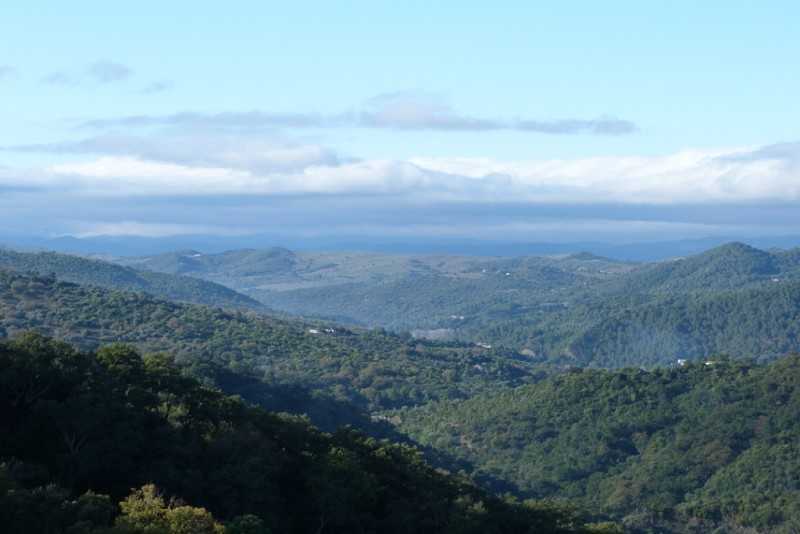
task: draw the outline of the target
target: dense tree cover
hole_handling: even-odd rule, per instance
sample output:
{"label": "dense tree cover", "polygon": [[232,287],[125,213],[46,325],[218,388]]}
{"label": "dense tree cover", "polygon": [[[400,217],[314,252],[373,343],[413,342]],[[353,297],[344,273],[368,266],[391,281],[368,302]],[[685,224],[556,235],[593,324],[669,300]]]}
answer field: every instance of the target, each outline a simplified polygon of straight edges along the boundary
{"label": "dense tree cover", "polygon": [[[475,393],[503,385],[516,385],[536,379],[541,371],[524,358],[513,353],[456,344],[436,344],[378,331],[355,332],[337,327],[328,331],[323,326],[241,312],[164,301],[142,294],[120,292],[65,283],[46,277],[33,277],[0,270],[0,337],[31,329],[90,349],[107,342],[129,342],[146,351],[169,351],[198,376],[215,377],[220,366],[242,377],[249,376],[275,384],[297,385],[367,410],[383,409],[418,404],[441,398],[465,398]],[[248,385],[239,381],[230,381],[238,387]]]}
{"label": "dense tree cover", "polygon": [[[751,355],[766,359],[800,348],[800,299],[800,250],[766,252],[735,242],[693,257],[637,267],[585,254],[556,258],[471,259],[456,257],[400,257],[398,267],[381,255],[295,253],[284,249],[246,250],[207,255],[189,251],[127,261],[135,265],[202,276],[221,277],[233,284],[243,281],[262,287],[265,280],[280,285],[304,281],[313,285],[321,280],[336,283],[286,291],[270,291],[272,303],[282,308],[347,320],[357,317],[360,321],[408,329],[419,324],[437,327],[429,334],[504,347],[539,362],[600,367],[669,365],[679,359],[701,359],[711,354]],[[65,255],[0,253],[0,258],[16,258],[13,264],[44,270],[50,264],[75,279],[104,279],[107,285],[123,285],[117,278],[157,275]],[[399,401],[379,390],[384,381],[379,380],[359,405],[383,408],[392,403],[424,402],[443,394],[405,391]],[[486,368],[485,362],[471,361],[473,373]],[[224,358],[243,358],[235,350]],[[330,383],[333,377],[327,373],[321,380]],[[227,352],[217,345],[214,353]],[[352,402],[355,397],[339,395]],[[282,377],[286,368],[276,371]]]}
{"label": "dense tree cover", "polygon": [[[0,346],[0,524],[6,531],[18,533],[220,534],[293,533],[499,533],[590,532],[574,512],[535,502],[523,504],[490,496],[463,479],[438,472],[424,463],[418,450],[343,430],[332,435],[321,433],[304,420],[278,416],[250,406],[183,375],[168,354],[155,354],[141,358],[133,348],[114,344],[89,354],[32,333]],[[594,526],[592,532],[610,532],[613,527]]]}
{"label": "dense tree cover", "polygon": [[680,359],[702,359],[717,352],[739,357],[752,355],[760,359],[772,359],[788,352],[800,350],[800,282],[781,282],[763,288],[710,293],[697,293],[659,298],[647,303],[626,309],[610,310],[591,326],[571,337],[568,350],[580,364],[604,367],[665,365]]}
{"label": "dense tree cover", "polygon": [[747,526],[764,532],[791,533],[800,530],[800,356],[796,354],[767,365],[723,358],[650,372],[628,369],[618,371],[580,370],[553,377],[538,383],[458,402],[439,402],[393,414],[401,429],[420,442],[444,450],[476,465],[476,475],[486,474],[515,483],[526,496],[567,498],[593,511],[609,513],[633,527],[648,529],[660,527],[681,532],[695,525],[700,533],[712,530],[712,524],[727,532]]}
{"label": "dense tree cover", "polygon": [[739,356],[754,356],[765,359],[800,349],[800,255],[797,250],[770,253],[734,243],[691,258],[646,266],[612,280],[598,284],[580,294],[574,292],[562,306],[544,310],[509,306],[508,313],[466,321],[462,327],[474,337],[498,341],[511,347],[524,347],[541,357],[582,366],[609,367],[668,365],[679,359],[699,359],[721,352]]}
{"label": "dense tree cover", "polygon": [[563,287],[571,287],[580,283],[573,274],[542,265],[534,276],[527,277],[518,273],[513,277],[497,270],[472,276],[455,277],[432,273],[406,277],[377,284],[354,283],[289,291],[250,291],[252,296],[276,308],[296,314],[320,316],[338,320],[399,330],[435,329],[440,328],[451,329],[455,338],[467,317],[491,316],[508,308],[507,300],[510,295],[516,302],[515,307],[539,308],[542,301]]}
{"label": "dense tree cover", "polygon": [[384,277],[374,280],[287,291],[252,290],[251,295],[274,307],[294,313],[320,315],[401,330],[410,330],[430,328],[445,328],[453,331],[453,336],[461,336],[477,318],[502,316],[510,311],[550,309],[554,302],[560,302],[564,293],[582,287],[597,278],[600,268],[589,260],[584,260],[592,268],[581,271],[580,260],[557,260],[545,258],[518,258],[466,263],[456,270],[444,268],[419,268],[402,276]]}
{"label": "dense tree cover", "polygon": [[215,306],[264,310],[264,306],[252,298],[215,283],[195,278],[148,271],[140,271],[107,262],[51,252],[26,253],[0,248],[0,268],[41,275],[51,275],[68,282],[129,291],[139,291],[167,299]]}
{"label": "dense tree cover", "polygon": [[[271,410],[305,414],[329,431],[348,423],[378,436],[409,442],[388,424],[396,423],[441,466],[461,468],[498,492],[512,491],[521,497],[568,499],[597,513],[624,519],[632,529],[701,532],[716,528],[793,532],[800,496],[796,422],[798,357],[767,366],[726,360],[702,366],[708,355],[722,352],[767,360],[800,347],[800,285],[793,271],[800,262],[798,251],[768,253],[735,244],[683,261],[603,273],[614,264],[587,255],[543,261],[538,259],[492,260],[495,271],[486,270],[487,263],[459,264],[457,277],[431,271],[431,261],[416,266],[414,276],[393,280],[363,293],[352,283],[351,304],[376,296],[393,302],[390,313],[437,315],[438,325],[528,350],[489,349],[464,342],[434,343],[377,330],[367,331],[165,301],[147,295],[76,285],[53,278],[0,270],[0,337],[14,337],[30,329],[68,341],[89,352],[108,342],[127,342],[148,353],[167,352],[171,376],[188,380],[173,367]],[[0,450],[0,496],[7,495],[0,513],[15,517],[9,510],[60,510],[51,530],[82,532],[94,528],[135,529],[136,517],[154,521],[153,532],[179,532],[183,523],[236,532],[260,521],[267,527],[307,532],[310,526],[290,527],[251,508],[226,509],[196,487],[205,479],[187,457],[175,457],[177,463],[142,470],[142,476],[113,487],[113,468],[104,483],[90,465],[76,466],[80,451],[90,450],[124,466],[133,461],[118,451],[87,449],[82,437],[107,427],[125,436],[97,406],[104,397],[92,394],[57,409],[88,414],[86,421],[65,423],[42,456],[58,457],[58,465]],[[345,431],[326,437],[300,419],[270,418],[358,453],[356,463],[388,444]],[[659,371],[573,372],[537,383],[553,372],[548,360],[580,366],[674,366],[678,357],[702,362]],[[280,249],[264,254],[248,250],[237,274],[246,275],[268,259],[287,276],[297,276],[295,260]],[[180,402],[163,413],[170,426],[183,428],[188,404]],[[94,355],[70,352],[91,369],[104,367],[105,348]],[[403,445],[400,463],[419,453]],[[462,310],[465,316],[442,317],[443,311]],[[77,280],[88,264],[74,263]],[[136,449],[137,462],[151,449]],[[202,400],[201,412],[218,401]],[[187,476],[184,486],[168,477]],[[223,451],[241,455],[239,445]],[[341,471],[324,471],[336,481]],[[123,440],[139,448],[138,437]],[[484,514],[483,502],[470,513]]]}
{"label": "dense tree cover", "polygon": [[570,365],[615,367],[665,365],[680,359],[702,358],[719,352],[768,358],[800,347],[797,340],[797,304],[794,298],[800,279],[800,248],[788,251],[764,251],[739,243],[731,243],[688,258],[636,266],[586,254],[555,258],[520,258],[398,257],[394,263],[379,255],[295,253],[282,249],[230,252],[218,255],[174,254],[136,260],[150,268],[205,277],[236,287],[248,287],[251,295],[278,309],[306,315],[403,330],[415,330],[418,334],[508,347],[538,359]]}
{"label": "dense tree cover", "polygon": [[694,256],[652,264],[634,272],[609,284],[609,291],[660,293],[674,294],[680,292],[730,290],[756,286],[770,282],[774,279],[800,279],[800,248],[786,251],[768,251],[760,250],[742,243],[733,242]]}
{"label": "dense tree cover", "polygon": [[320,317],[369,326],[380,326],[397,330],[448,328],[463,330],[461,321],[506,312],[508,303],[532,309],[547,308],[562,300],[564,291],[582,287],[632,269],[633,265],[585,254],[556,258],[530,257],[505,259],[455,256],[410,256],[364,253],[330,253],[296,252],[276,248],[265,250],[243,250],[214,254],[201,254],[194,251],[184,251],[141,258],[117,258],[118,262],[162,272],[186,274],[218,282],[251,295],[273,308],[300,315]]}
{"label": "dense tree cover", "polygon": [[800,349],[800,281],[782,281],[737,291],[718,291],[614,297],[574,306],[568,311],[541,318],[538,323],[525,329],[520,319],[510,318],[504,323],[491,326],[485,337],[503,336],[509,344],[529,347],[543,357],[579,366],[608,367],[672,365],[678,359],[702,359],[712,354],[725,353],[734,356],[752,356],[765,360]]}

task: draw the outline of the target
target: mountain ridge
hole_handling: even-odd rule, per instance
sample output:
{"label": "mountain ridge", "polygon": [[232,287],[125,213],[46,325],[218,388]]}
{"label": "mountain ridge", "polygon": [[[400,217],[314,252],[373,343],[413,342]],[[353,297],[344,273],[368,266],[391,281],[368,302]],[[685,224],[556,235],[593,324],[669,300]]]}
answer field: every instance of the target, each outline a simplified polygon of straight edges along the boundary
{"label": "mountain ridge", "polygon": [[43,275],[53,275],[64,281],[101,287],[133,291],[140,291],[172,300],[227,307],[266,310],[265,306],[252,298],[216,283],[197,278],[150,271],[137,270],[105,261],[51,252],[21,252],[0,248],[0,268]]}

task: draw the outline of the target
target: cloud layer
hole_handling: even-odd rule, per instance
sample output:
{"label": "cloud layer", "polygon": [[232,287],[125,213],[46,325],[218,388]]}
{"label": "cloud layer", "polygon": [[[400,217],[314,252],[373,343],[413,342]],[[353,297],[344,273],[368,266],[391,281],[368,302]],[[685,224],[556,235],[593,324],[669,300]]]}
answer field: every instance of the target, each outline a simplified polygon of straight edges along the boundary
{"label": "cloud layer", "polygon": [[86,74],[93,80],[98,83],[104,84],[122,81],[128,79],[132,74],[132,70],[128,67],[120,63],[108,60],[101,60],[93,63],[88,67]]}
{"label": "cloud layer", "polygon": [[[509,160],[467,157],[421,157],[402,159],[369,159],[347,154],[319,142],[320,131],[304,139],[286,137],[295,129],[367,128],[404,131],[479,132],[510,130],[557,135],[623,135],[638,131],[633,123],[612,118],[535,120],[483,118],[459,113],[437,96],[418,93],[393,93],[372,98],[358,109],[337,114],[243,112],[143,115],[81,122],[81,139],[0,147],[0,151],[29,161],[32,154],[44,154],[48,163],[28,168],[0,167],[0,226],[26,221],[29,231],[83,235],[181,235],[198,233],[224,235],[278,231],[297,236],[339,235],[412,238],[422,235],[482,239],[545,240],[680,238],[705,235],[747,235],[791,233],[800,223],[800,143],[680,151],[656,156],[617,156],[565,159]],[[92,74],[95,85],[125,80],[131,71],[104,64]]]}
{"label": "cloud layer", "polygon": [[106,119],[96,119],[85,121],[80,125],[84,128],[100,129],[117,128],[167,127],[214,129],[219,130],[259,130],[277,128],[367,128],[392,130],[472,132],[485,131],[515,131],[554,135],[592,135],[615,136],[634,134],[639,129],[633,122],[612,117],[601,117],[589,119],[562,119],[544,120],[481,118],[457,113],[442,98],[425,93],[411,92],[400,92],[381,95],[368,100],[361,109],[334,114],[295,112],[290,113],[260,111],[209,113],[185,112],[167,115],[136,115]]}
{"label": "cloud layer", "polygon": [[96,61],[86,66],[83,70],[78,72],[61,70],[51,72],[43,76],[40,81],[44,84],[49,85],[77,85],[83,83],[87,83],[97,85],[105,85],[125,81],[132,77],[133,71],[131,68],[119,62],[105,59]]}
{"label": "cloud layer", "polygon": [[66,143],[4,147],[5,151],[40,152],[89,156],[81,161],[64,162],[24,173],[0,175],[0,186],[15,187],[33,184],[92,195],[242,195],[346,194],[399,195],[424,201],[465,202],[597,203],[658,204],[744,203],[800,200],[800,143],[712,150],[687,150],[661,156],[598,157],[569,160],[507,161],[471,158],[414,158],[407,160],[365,160],[342,156],[332,149],[316,144],[290,142],[276,138],[227,134],[160,136],[126,136],[106,134]]}

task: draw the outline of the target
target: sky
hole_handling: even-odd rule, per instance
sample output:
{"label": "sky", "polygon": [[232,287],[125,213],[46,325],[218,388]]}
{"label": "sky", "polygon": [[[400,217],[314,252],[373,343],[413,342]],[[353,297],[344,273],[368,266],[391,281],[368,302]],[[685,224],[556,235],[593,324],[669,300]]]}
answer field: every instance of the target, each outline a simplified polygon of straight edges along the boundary
{"label": "sky", "polygon": [[534,2],[520,1],[166,2],[29,1],[5,3],[0,25],[0,235],[136,236],[289,234],[299,236],[360,236],[364,239],[434,237],[495,240],[632,242],[645,240],[800,235],[800,80],[796,65],[800,52],[800,4],[792,1]]}

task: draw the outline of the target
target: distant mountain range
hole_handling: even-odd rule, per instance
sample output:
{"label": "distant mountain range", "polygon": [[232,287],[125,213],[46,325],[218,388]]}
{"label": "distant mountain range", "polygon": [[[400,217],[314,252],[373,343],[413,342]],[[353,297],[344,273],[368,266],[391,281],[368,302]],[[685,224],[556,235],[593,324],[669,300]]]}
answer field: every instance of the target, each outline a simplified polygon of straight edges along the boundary
{"label": "distant mountain range", "polygon": [[274,248],[263,250],[239,250],[207,255],[193,250],[137,258],[114,258],[117,262],[130,267],[198,277],[224,285],[246,294],[275,309],[298,315],[318,317],[371,327],[379,326],[399,330],[431,330],[450,331],[453,337],[464,337],[466,327],[478,318],[490,316],[498,309],[505,310],[510,305],[527,309],[549,309],[583,287],[614,278],[633,269],[635,265],[586,254],[554,257],[497,258],[493,257],[394,255],[371,253],[316,253]]}
{"label": "distant mountain range", "polygon": [[51,238],[8,234],[0,233],[0,245],[35,250],[48,250],[71,253],[122,256],[154,255],[179,250],[197,249],[211,254],[238,249],[266,249],[278,246],[298,251],[365,252],[385,254],[497,256],[563,255],[587,251],[600,256],[629,261],[654,261],[696,254],[731,241],[744,241],[753,246],[765,249],[774,248],[789,248],[800,245],[800,235],[749,237],[732,236],[663,241],[643,241],[620,243],[585,241],[567,242],[527,242],[498,240],[487,240],[422,236],[411,238],[386,236],[378,238],[359,236],[308,236],[302,237],[276,232],[264,234],[238,236],[194,235],[159,237],[125,236],[61,237]]}
{"label": "distant mountain range", "polygon": [[276,248],[207,254],[191,250],[144,257],[115,259],[128,266],[204,278],[240,291],[270,307],[293,314],[410,332],[418,336],[504,346],[539,359],[591,366],[662,365],[719,352],[768,358],[798,348],[796,338],[797,294],[800,289],[800,249],[764,251],[742,243],[729,243],[694,256],[652,263],[623,262],[586,253],[546,257],[531,256],[512,258],[455,256],[417,256],[364,253],[315,253]]}
{"label": "distant mountain range", "polygon": [[412,333],[415,337],[451,341],[505,350],[539,364],[606,367],[674,365],[677,360],[697,360],[719,353],[768,359],[800,349],[800,249],[764,251],[742,243],[729,243],[694,256],[654,263],[623,262],[585,253],[547,257],[530,256],[513,258],[457,256],[421,256],[368,253],[304,252],[280,248],[239,250],[210,254],[190,249],[151,256],[111,258],[120,264],[53,253],[23,253],[0,250],[0,267],[44,275],[53,274],[60,280],[114,289],[139,291],[171,300],[266,312],[271,309],[311,319]]}

